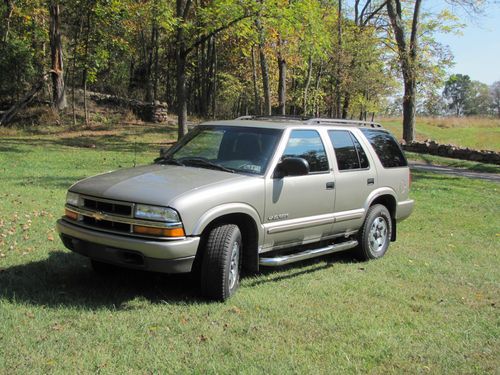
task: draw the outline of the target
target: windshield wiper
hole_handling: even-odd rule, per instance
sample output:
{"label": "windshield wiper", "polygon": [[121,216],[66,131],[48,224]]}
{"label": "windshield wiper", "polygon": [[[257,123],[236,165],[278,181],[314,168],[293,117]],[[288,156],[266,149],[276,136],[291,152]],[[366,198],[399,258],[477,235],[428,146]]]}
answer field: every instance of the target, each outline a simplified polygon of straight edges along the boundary
{"label": "windshield wiper", "polygon": [[183,166],[185,165],[181,162],[177,160],[170,157],[159,157],[154,160],[154,162],[157,164],[169,164],[181,166]]}
{"label": "windshield wiper", "polygon": [[233,169],[227,168],[221,165],[202,158],[182,158],[182,163],[185,165],[190,165],[209,168],[215,169],[227,172],[232,173],[236,172]]}

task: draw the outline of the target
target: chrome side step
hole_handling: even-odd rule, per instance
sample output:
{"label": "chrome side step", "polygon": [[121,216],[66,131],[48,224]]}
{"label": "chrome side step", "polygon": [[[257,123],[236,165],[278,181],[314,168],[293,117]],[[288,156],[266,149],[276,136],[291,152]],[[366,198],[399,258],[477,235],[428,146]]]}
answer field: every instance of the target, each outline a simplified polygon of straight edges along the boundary
{"label": "chrome side step", "polygon": [[322,248],[314,249],[292,254],[269,258],[261,257],[259,260],[259,264],[263,266],[280,266],[295,262],[312,258],[349,249],[356,247],[358,245],[358,241],[354,240],[350,240],[342,243],[330,245]]}

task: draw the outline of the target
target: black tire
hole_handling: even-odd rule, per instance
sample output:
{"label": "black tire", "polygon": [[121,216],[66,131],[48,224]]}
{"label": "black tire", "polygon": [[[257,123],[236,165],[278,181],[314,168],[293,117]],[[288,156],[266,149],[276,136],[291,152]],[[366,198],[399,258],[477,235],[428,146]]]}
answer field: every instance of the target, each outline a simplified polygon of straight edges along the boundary
{"label": "black tire", "polygon": [[386,207],[380,204],[375,204],[369,208],[365,221],[358,236],[359,244],[357,248],[357,255],[362,260],[367,260],[381,258],[386,253],[390,243],[392,232],[392,221],[391,216]]}
{"label": "black tire", "polygon": [[91,266],[94,272],[98,274],[103,276],[112,274],[116,272],[117,271],[117,267],[113,265],[93,259],[90,259]]}
{"label": "black tire", "polygon": [[238,288],[240,279],[242,253],[241,252],[242,247],[241,234],[237,225],[229,224],[225,224],[214,227],[208,235],[201,265],[201,290],[203,295],[207,298],[220,301],[224,301],[233,295]]}

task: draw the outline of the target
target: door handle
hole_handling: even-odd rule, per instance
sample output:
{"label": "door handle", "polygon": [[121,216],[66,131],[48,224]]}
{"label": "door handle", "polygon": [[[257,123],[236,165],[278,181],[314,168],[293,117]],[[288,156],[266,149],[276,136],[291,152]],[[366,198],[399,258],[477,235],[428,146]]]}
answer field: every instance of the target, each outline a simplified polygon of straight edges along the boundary
{"label": "door handle", "polygon": [[373,185],[375,182],[374,178],[368,178],[367,181],[367,185]]}
{"label": "door handle", "polygon": [[329,190],[334,189],[335,185],[335,183],[333,182],[327,182],[326,185],[326,189]]}

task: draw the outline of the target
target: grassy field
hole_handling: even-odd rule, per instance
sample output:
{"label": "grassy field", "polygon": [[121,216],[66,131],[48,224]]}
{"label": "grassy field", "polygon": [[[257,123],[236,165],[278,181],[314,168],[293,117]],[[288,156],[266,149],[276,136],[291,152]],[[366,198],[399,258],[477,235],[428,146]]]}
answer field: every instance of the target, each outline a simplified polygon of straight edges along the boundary
{"label": "grassy field", "polygon": [[[467,117],[459,118],[455,117],[437,118],[421,117],[417,119],[416,127],[417,139],[420,140],[432,139],[440,143],[449,143],[465,147],[469,147],[475,149],[485,149],[489,150],[500,151],[500,119]],[[379,120],[384,126],[392,131],[399,139],[402,138],[402,119],[388,118]]]}
{"label": "grassy field", "polygon": [[398,239],[383,259],[365,263],[357,263],[345,253],[262,273],[243,279],[239,292],[225,304],[207,302],[197,297],[197,287],[188,276],[167,276],[125,271],[111,277],[99,277],[92,272],[86,259],[64,249],[54,230],[55,221],[62,213],[66,189],[76,180],[92,174],[152,161],[163,141],[174,135],[174,129],[146,126],[129,127],[119,131],[104,128],[73,131],[43,130],[36,134],[20,131],[3,131],[0,142],[0,373],[10,374],[69,373],[264,373],[370,373],[379,374],[396,373],[498,373],[500,366],[500,251],[499,184],[419,172],[414,173],[412,195],[417,203],[414,215],[398,227]]}

